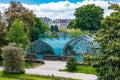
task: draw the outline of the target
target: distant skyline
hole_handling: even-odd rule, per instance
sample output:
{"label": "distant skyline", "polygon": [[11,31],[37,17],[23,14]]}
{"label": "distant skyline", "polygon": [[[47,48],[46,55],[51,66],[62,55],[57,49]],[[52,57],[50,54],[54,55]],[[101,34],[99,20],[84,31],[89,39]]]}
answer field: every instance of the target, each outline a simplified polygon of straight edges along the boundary
{"label": "distant skyline", "polygon": [[105,10],[104,13],[105,13],[104,16],[108,15],[113,11],[109,10],[108,11],[108,6],[109,6],[108,2],[114,2],[120,4],[120,0],[0,0],[0,11],[3,12],[3,8],[7,8],[9,7],[9,3],[10,1],[14,1],[21,2],[23,5],[24,6],[29,9],[32,10],[33,10],[33,12],[37,15],[35,16],[42,17],[47,17],[53,19],[59,18],[66,19],[64,18],[70,19],[68,18],[73,19],[74,19],[74,16],[75,8],[77,8],[83,5],[90,4],[94,4],[101,7]]}

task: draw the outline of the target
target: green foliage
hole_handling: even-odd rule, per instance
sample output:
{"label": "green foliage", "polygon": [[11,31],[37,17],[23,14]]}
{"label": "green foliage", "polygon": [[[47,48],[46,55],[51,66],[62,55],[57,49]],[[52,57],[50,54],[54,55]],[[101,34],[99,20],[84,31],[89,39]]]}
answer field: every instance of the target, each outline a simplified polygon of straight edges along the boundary
{"label": "green foliage", "polygon": [[67,65],[66,66],[68,71],[75,71],[76,70],[77,62],[75,59],[76,58],[70,57],[69,58],[67,62]]}
{"label": "green foliage", "polygon": [[75,22],[72,23],[75,23],[71,25],[74,25],[74,29],[76,26],[76,28],[80,28],[82,30],[95,31],[99,29],[100,29],[101,25],[102,27],[101,21],[103,18],[103,9],[101,7],[97,6],[94,5],[96,4],[87,4],[89,5],[84,5],[81,7],[77,8],[74,14],[75,16]]}
{"label": "green foliage", "polygon": [[[39,34],[44,35],[45,35],[45,32],[50,28],[46,25],[48,24],[44,24],[46,23],[44,22],[39,18],[37,17],[34,18],[35,22],[35,27],[30,29],[29,34],[29,40],[32,42],[36,40],[38,40],[39,36]],[[43,37],[45,36],[40,36]]]}
{"label": "green foliage", "polygon": [[8,44],[8,42],[5,38],[6,36],[5,23],[2,19],[2,14],[0,12],[0,64],[2,60],[1,53],[2,55],[1,47],[2,47]]}
{"label": "green foliage", "polygon": [[35,17],[35,23],[36,21],[35,26],[36,29],[37,27],[39,34],[45,34],[45,32],[49,29],[48,25],[39,18],[37,17]]}
{"label": "green foliage", "polygon": [[94,68],[98,66],[98,62],[96,62],[102,58],[100,56],[102,55],[98,54],[94,55],[96,54],[87,54],[83,56],[83,60],[84,62],[83,63],[90,66],[93,66]]}
{"label": "green foliage", "polygon": [[4,60],[3,63],[4,71],[2,72],[7,73],[24,73],[24,69],[23,64],[24,60],[23,62],[22,50],[21,49],[17,47],[7,46],[8,47],[4,47],[2,50],[3,53],[2,56]]}
{"label": "green foliage", "polygon": [[25,63],[24,67],[27,68],[35,68],[40,66],[44,64],[38,63],[34,63],[33,61],[32,66],[31,66],[29,62],[25,62]]}
{"label": "green foliage", "polygon": [[[76,80],[76,79],[71,79],[71,78],[55,77],[55,76],[43,76],[43,75],[28,75],[28,74],[5,74],[0,71],[0,79],[2,79],[2,78],[10,78],[10,79],[5,79],[5,80],[10,80],[11,79],[11,80],[14,80],[14,79],[16,80],[17,78],[18,80]],[[3,77],[1,78],[1,77]],[[12,79],[11,78],[12,78]]]}
{"label": "green foliage", "polygon": [[[71,72],[77,73],[81,73],[90,74],[97,74],[94,68],[89,66],[78,65],[76,68],[77,69]],[[66,69],[65,69],[61,71],[65,71],[70,72]]]}
{"label": "green foliage", "polygon": [[61,28],[60,30],[59,28],[59,32],[61,32],[65,34],[68,33],[67,30]]}
{"label": "green foliage", "polygon": [[120,13],[120,8],[119,4],[110,3],[108,4],[112,5],[107,8],[111,9],[115,11],[119,11]]}
{"label": "green foliage", "polygon": [[55,26],[51,25],[51,32],[59,32],[58,26],[56,24]]}
{"label": "green foliage", "polygon": [[27,37],[25,33],[23,28],[23,24],[20,20],[16,19],[15,20],[12,25],[12,26],[9,31],[8,36],[8,40],[12,42],[15,42],[18,47],[19,42],[20,43],[24,44],[22,45],[26,44]]}
{"label": "green foliage", "polygon": [[54,27],[56,32],[59,32],[58,26],[56,24]]}
{"label": "green foliage", "polygon": [[68,33],[69,34],[71,38],[76,37],[80,35],[88,35],[92,34],[88,31],[81,31],[80,29],[76,29],[72,28],[73,29],[66,29],[68,30],[60,29],[60,33],[61,32],[65,34]]}
{"label": "green foliage", "polygon": [[71,21],[68,25],[67,28],[71,29],[74,28],[76,29],[75,20]]}
{"label": "green foliage", "polygon": [[2,19],[2,14],[0,12],[0,47],[1,47],[8,44],[7,43],[7,42],[5,38],[6,37],[5,24],[5,23]]}
{"label": "green foliage", "polygon": [[51,32],[51,35],[48,35],[47,38],[58,38],[59,37],[57,32]]}
{"label": "green foliage", "polygon": [[80,35],[90,35],[89,31],[82,31],[79,29],[68,29],[68,33],[70,33],[70,37],[76,37]]}
{"label": "green foliage", "polygon": [[53,24],[52,26],[51,24],[51,32],[55,31],[54,28]]}
{"label": "green foliage", "polygon": [[29,28],[34,27],[35,24],[33,11],[30,10],[25,8],[20,2],[12,1],[11,0],[10,5],[6,10],[5,8],[5,14],[7,19],[6,19],[8,26],[7,27],[9,31],[10,27],[12,27],[12,25],[16,18],[22,21],[24,23],[23,27],[24,25],[24,31],[27,33],[29,29]]}
{"label": "green foliage", "polygon": [[39,39],[39,30],[36,28],[32,28],[34,29],[30,29],[29,40],[32,42]]}
{"label": "green foliage", "polygon": [[[96,35],[96,39],[95,40],[99,43],[100,47],[100,53],[94,57],[91,58],[92,57],[88,57],[87,60],[88,61],[90,59],[90,62],[92,58],[92,64],[93,66],[96,70],[98,74],[98,80],[120,80],[120,11],[116,9],[119,9],[120,7],[120,6],[119,6],[116,4],[112,5],[114,4],[111,4],[110,8],[117,11],[110,14],[112,15],[106,17],[103,21],[103,24],[106,26],[100,30],[99,31]],[[116,6],[118,7],[115,7]]]}

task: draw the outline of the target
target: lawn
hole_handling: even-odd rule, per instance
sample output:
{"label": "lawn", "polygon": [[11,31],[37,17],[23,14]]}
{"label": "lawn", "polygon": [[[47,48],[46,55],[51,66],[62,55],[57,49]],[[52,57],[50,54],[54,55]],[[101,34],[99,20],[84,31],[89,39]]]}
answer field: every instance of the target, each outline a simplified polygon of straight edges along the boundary
{"label": "lawn", "polygon": [[15,80],[17,79],[9,78],[0,77],[0,80]]}
{"label": "lawn", "polygon": [[60,77],[50,76],[36,75],[20,74],[5,74],[0,71],[0,80],[17,80],[15,79],[20,80],[77,80],[75,79],[64,78]]}
{"label": "lawn", "polygon": [[52,80],[44,77],[39,77],[25,74],[5,74],[1,72],[0,73],[0,79],[3,80],[13,80],[17,79],[24,80]]}
{"label": "lawn", "polygon": [[[93,74],[97,74],[94,68],[89,66],[83,66],[81,65],[76,67],[78,68],[74,71],[72,72],[80,73]],[[65,70],[61,70],[63,71],[70,72],[66,69],[63,69]]]}
{"label": "lawn", "polygon": [[27,68],[34,68],[40,66],[44,65],[40,63],[32,63],[32,66],[30,66],[29,62],[25,62],[24,67]]}

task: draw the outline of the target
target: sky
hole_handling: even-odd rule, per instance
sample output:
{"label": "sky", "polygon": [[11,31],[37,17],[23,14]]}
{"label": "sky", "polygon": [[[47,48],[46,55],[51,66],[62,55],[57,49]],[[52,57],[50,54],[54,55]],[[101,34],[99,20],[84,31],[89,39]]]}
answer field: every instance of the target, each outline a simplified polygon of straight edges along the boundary
{"label": "sky", "polygon": [[[36,16],[41,17],[47,17],[53,19],[57,19],[59,18],[64,19],[68,18],[66,19],[72,19],[76,18],[74,16],[75,9],[84,5],[91,4],[96,4],[94,5],[99,6],[103,8],[104,10],[104,16],[107,16],[113,11],[109,10],[108,11],[108,6],[109,6],[108,2],[112,2],[120,4],[120,0],[15,0],[13,1],[17,1],[22,3],[23,5],[24,6],[29,9],[32,10],[33,10],[34,14],[36,14]],[[0,0],[0,11],[3,12],[4,12],[4,9],[2,8],[8,8],[9,6],[9,2],[12,1],[14,0],[11,0]]]}

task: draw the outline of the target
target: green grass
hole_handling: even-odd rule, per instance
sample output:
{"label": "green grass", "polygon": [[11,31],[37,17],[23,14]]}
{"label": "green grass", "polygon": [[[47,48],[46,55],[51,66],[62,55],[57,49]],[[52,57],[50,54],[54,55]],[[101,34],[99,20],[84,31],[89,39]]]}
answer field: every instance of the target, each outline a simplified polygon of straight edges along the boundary
{"label": "green grass", "polygon": [[[7,80],[7,78],[10,78],[11,80],[14,80],[14,79],[20,79],[20,80],[52,80],[44,77],[36,77],[37,76],[27,75],[27,74],[4,74],[4,73],[0,72],[0,77],[1,77],[0,79],[2,80],[1,78],[5,79],[5,80]],[[9,79],[8,79],[9,80]]]}
{"label": "green grass", "polygon": [[4,74],[4,73],[0,71],[0,80],[78,80],[76,79],[72,79],[60,77],[50,76],[36,75],[20,74]]}
{"label": "green grass", "polygon": [[0,80],[15,80],[17,79],[9,78],[0,77]]}
{"label": "green grass", "polygon": [[[77,66],[77,69],[74,71],[72,72],[80,73],[93,74],[97,74],[94,68],[89,66]],[[70,72],[66,69],[63,69],[65,70],[61,70],[63,71]]]}
{"label": "green grass", "polygon": [[25,62],[24,67],[27,68],[34,68],[42,65],[44,64],[38,63],[32,63],[32,66],[30,66],[29,62]]}

